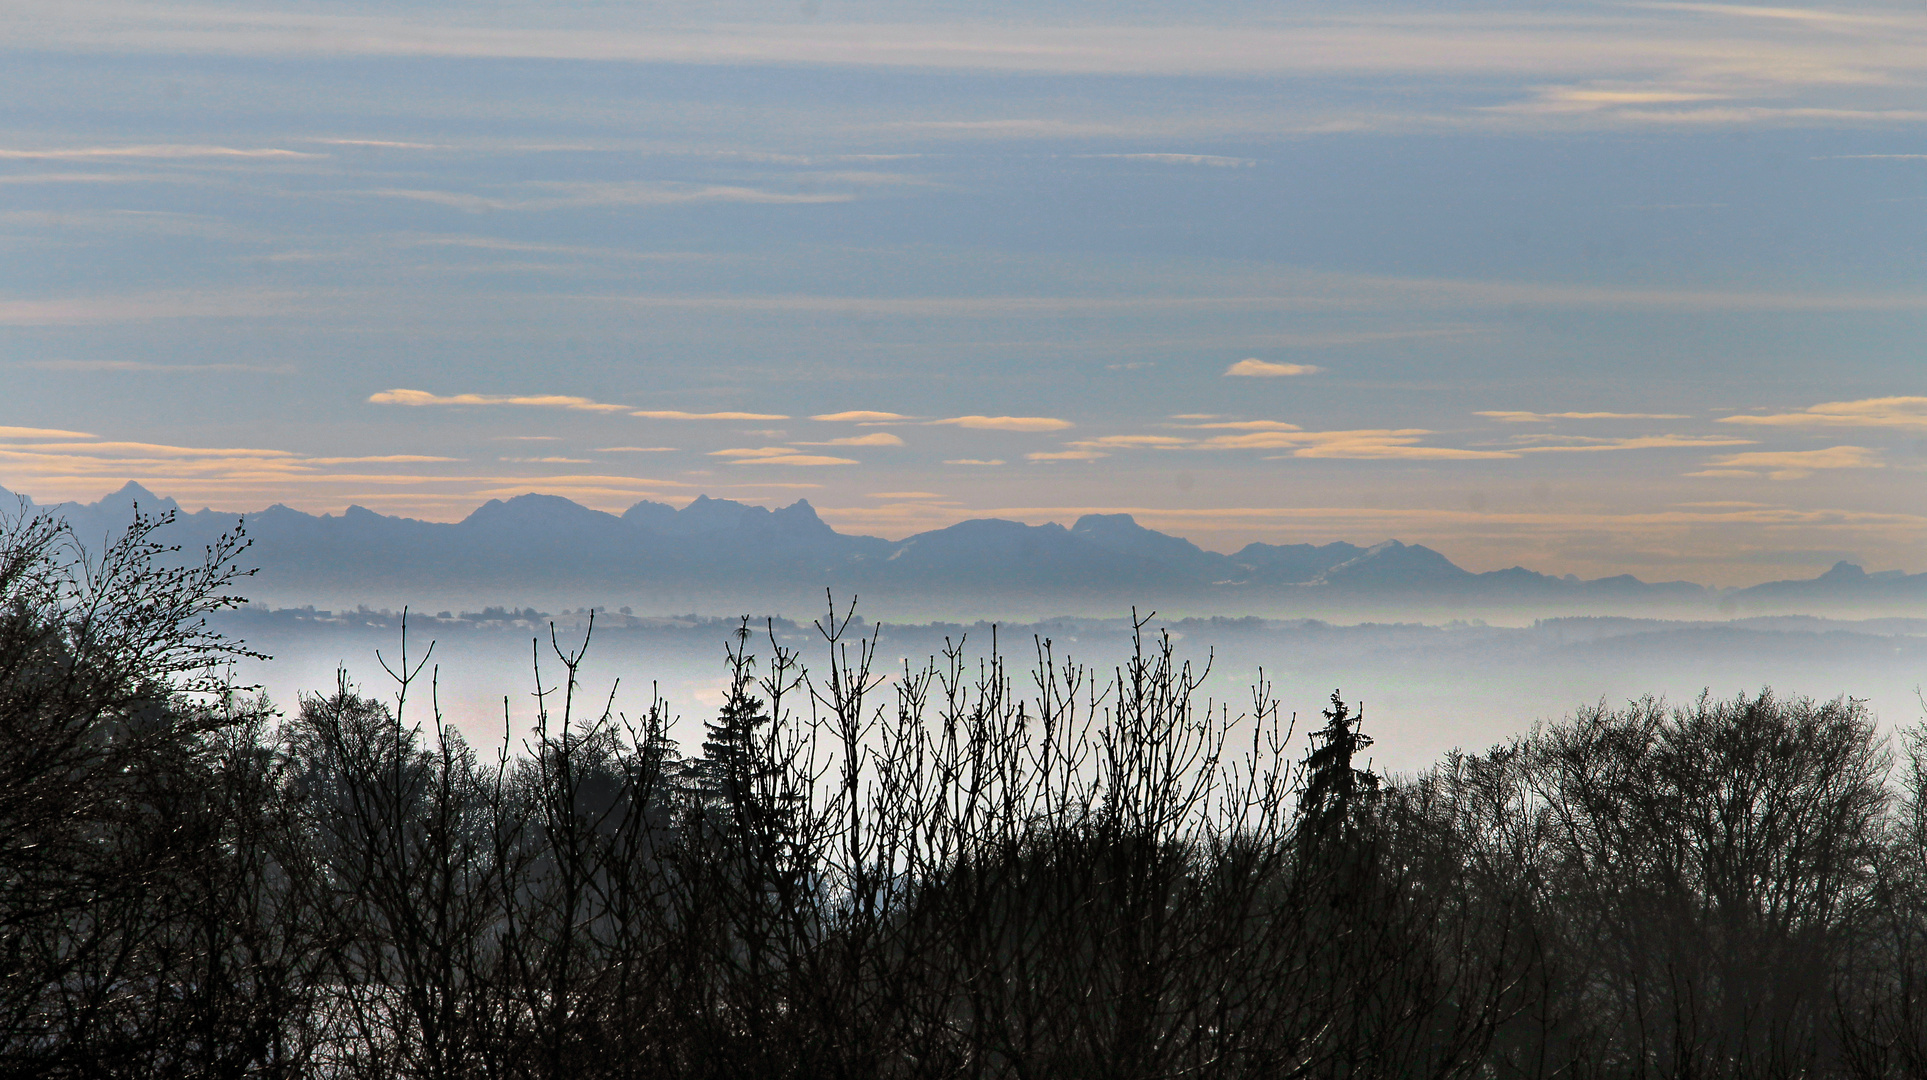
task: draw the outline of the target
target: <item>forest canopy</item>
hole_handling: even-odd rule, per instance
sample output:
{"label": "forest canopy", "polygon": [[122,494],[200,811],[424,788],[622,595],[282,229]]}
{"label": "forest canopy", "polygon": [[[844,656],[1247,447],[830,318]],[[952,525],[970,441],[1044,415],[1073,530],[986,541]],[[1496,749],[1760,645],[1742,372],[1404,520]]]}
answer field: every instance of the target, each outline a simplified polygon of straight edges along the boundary
{"label": "forest canopy", "polygon": [[832,602],[808,658],[747,619],[717,648],[729,688],[697,747],[676,744],[668,702],[625,716],[583,688],[592,639],[538,641],[535,705],[521,740],[478,755],[437,707],[431,653],[403,637],[372,693],[348,677],[285,708],[223,681],[223,662],[248,651],[206,626],[245,577],[245,536],[233,534],[187,562],[154,539],[164,519],[144,518],[94,556],[57,520],[25,512],[0,528],[0,1073],[43,1076],[508,1077],[1901,1077],[1927,1074],[1927,743],[1916,729],[1885,737],[1860,702],[1755,695],[1589,705],[1481,753],[1455,753],[1413,776],[1372,772],[1363,717],[1335,690],[1301,753],[1292,712],[1262,678],[1236,706],[1201,697],[1204,668],[1142,617],[1128,654],[1096,667],[1043,638],[1023,643],[1015,663],[994,636],[885,672],[879,635]]}

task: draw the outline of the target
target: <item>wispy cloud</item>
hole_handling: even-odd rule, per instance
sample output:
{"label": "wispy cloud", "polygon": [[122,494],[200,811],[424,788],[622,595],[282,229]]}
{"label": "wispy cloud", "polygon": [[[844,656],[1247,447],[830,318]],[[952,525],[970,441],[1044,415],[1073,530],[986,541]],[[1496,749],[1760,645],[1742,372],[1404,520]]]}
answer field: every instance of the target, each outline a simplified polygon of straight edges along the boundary
{"label": "wispy cloud", "polygon": [[25,439],[29,440],[48,439],[91,439],[95,437],[88,433],[68,430],[13,426],[0,426],[0,439]]}
{"label": "wispy cloud", "polygon": [[889,422],[914,420],[914,417],[891,412],[858,410],[814,415],[809,419],[826,422]]}
{"label": "wispy cloud", "polygon": [[1216,155],[1177,153],[1148,152],[1144,153],[1117,153],[1072,155],[1081,158],[1110,159],[1166,164],[1217,167],[1250,167],[1256,164],[1254,159]]}
{"label": "wispy cloud", "polygon": [[108,359],[54,359],[22,361],[20,366],[41,370],[83,372],[136,372],[183,375],[213,373],[290,374],[296,369],[290,364],[211,363],[191,363],[177,364],[130,360]]}
{"label": "wispy cloud", "polygon": [[1757,477],[1761,475],[1774,480],[1788,480],[1804,478],[1819,470],[1882,468],[1884,464],[1877,450],[1855,446],[1837,446],[1824,449],[1808,451],[1764,451],[1733,454],[1712,460],[1708,469],[1685,475],[1700,477]]}
{"label": "wispy cloud", "polygon": [[48,148],[0,148],[0,160],[171,159],[214,158],[296,159],[321,157],[325,155],[275,148],[243,148],[212,145],[168,144]]}
{"label": "wispy cloud", "polygon": [[1083,449],[1049,452],[1034,452],[1026,454],[1027,460],[1044,462],[1049,461],[1090,461],[1108,457],[1107,453],[1094,450]]}
{"label": "wispy cloud", "polygon": [[786,420],[791,417],[779,414],[768,414],[734,411],[723,411],[700,413],[675,410],[641,410],[630,412],[632,416],[651,419],[684,420],[724,420],[753,421]]}
{"label": "wispy cloud", "polygon": [[1667,448],[1678,448],[1753,445],[1756,440],[1708,435],[1703,436],[1670,434],[1665,435],[1624,437],[1620,438],[1561,436],[1544,436],[1532,437],[1536,445],[1521,445],[1515,448],[1522,453],[1591,452]]}
{"label": "wispy cloud", "polygon": [[[1424,445],[1424,438],[1437,433],[1427,429],[1362,429],[1327,431],[1306,431],[1298,425],[1276,420],[1247,420],[1235,421],[1211,419],[1198,423],[1161,425],[1200,431],[1224,431],[1230,433],[1198,438],[1167,436],[1107,436],[1070,444],[1090,448],[1142,447],[1212,451],[1241,450],[1287,450],[1283,457],[1400,460],[1469,460],[1517,458],[1519,454],[1513,449],[1495,450],[1458,448]],[[1205,419],[1205,414],[1185,414],[1185,419]]]}
{"label": "wispy cloud", "polygon": [[1230,365],[1223,374],[1229,377],[1274,377],[1299,376],[1319,373],[1325,369],[1315,365],[1269,362],[1256,358],[1245,358]]}
{"label": "wispy cloud", "polygon": [[1375,460],[1472,460],[1517,458],[1514,451],[1478,450],[1424,445],[1422,439],[1435,433],[1426,429],[1358,429],[1352,430],[1315,432],[1261,431],[1245,434],[1216,436],[1199,445],[1209,449],[1275,449],[1290,450],[1283,457]]}
{"label": "wispy cloud", "polygon": [[629,406],[598,402],[584,397],[565,395],[508,395],[463,393],[451,395],[440,395],[418,390],[398,388],[374,393],[366,400],[370,403],[416,407],[439,406],[518,406],[549,407],[607,413],[629,411]]}
{"label": "wispy cloud", "polygon": [[947,459],[942,463],[948,465],[973,466],[1001,466],[1007,463],[1001,459]]}
{"label": "wispy cloud", "polygon": [[[51,494],[55,500],[96,497],[133,479],[164,495],[250,510],[271,502],[295,503],[318,509],[355,502],[393,507],[408,513],[458,519],[484,499],[538,490],[609,506],[690,486],[685,482],[604,474],[509,475],[424,469],[463,462],[463,458],[426,454],[316,455],[263,447],[203,447],[100,438],[55,429],[0,428],[0,468],[11,487],[24,485],[38,497]],[[581,464],[580,458],[546,457],[502,459],[507,465]]]}
{"label": "wispy cloud", "polygon": [[905,442],[898,436],[888,432],[877,432],[865,435],[845,437],[823,441],[800,441],[792,444],[798,446],[902,446]]}
{"label": "wispy cloud", "polygon": [[296,311],[296,295],[288,291],[246,290],[195,292],[153,292],[136,294],[0,300],[0,325],[93,325],[178,319],[268,319],[288,315]]}
{"label": "wispy cloud", "polygon": [[678,448],[663,446],[648,447],[634,446],[595,447],[595,452],[604,453],[651,453],[676,452]]}
{"label": "wispy cloud", "polygon": [[469,192],[428,189],[382,188],[348,193],[352,194],[425,202],[474,213],[494,211],[541,211],[603,207],[638,207],[706,203],[814,204],[848,202],[857,197],[849,192],[784,192],[739,186],[649,182],[597,183],[574,182],[533,182],[520,188],[531,193],[492,195]]}
{"label": "wispy cloud", "polygon": [[332,137],[305,137],[295,141],[320,144],[385,149],[402,149],[445,150],[454,148],[450,144],[429,143],[405,141]]}
{"label": "wispy cloud", "polygon": [[1586,420],[1672,420],[1690,418],[1685,414],[1622,413],[1614,412],[1572,412],[1542,413],[1526,411],[1478,411],[1476,415],[1507,423],[1549,423],[1561,419]]}
{"label": "wispy cloud", "polygon": [[1298,425],[1274,420],[1249,420],[1245,421],[1221,421],[1184,425],[1178,425],[1205,430],[1227,429],[1234,430],[1294,432],[1304,430]]}
{"label": "wispy cloud", "polygon": [[709,455],[731,459],[733,464],[769,464],[793,466],[827,466],[860,464],[857,460],[830,456],[801,454],[791,447],[763,447],[759,448],[735,448],[712,451]]}
{"label": "wispy cloud", "polygon": [[1743,425],[1787,427],[1829,427],[1927,429],[1927,396],[1896,396],[1817,404],[1799,412],[1762,415],[1736,415],[1720,418],[1719,423]]}
{"label": "wispy cloud", "polygon": [[1072,442],[1071,446],[1088,449],[1133,448],[1177,448],[1194,444],[1196,440],[1182,437],[1150,435],[1111,435]]}
{"label": "wispy cloud", "polygon": [[967,415],[936,420],[927,422],[936,425],[949,425],[970,429],[1015,432],[1046,432],[1066,429],[1074,426],[1070,421],[1045,417]]}

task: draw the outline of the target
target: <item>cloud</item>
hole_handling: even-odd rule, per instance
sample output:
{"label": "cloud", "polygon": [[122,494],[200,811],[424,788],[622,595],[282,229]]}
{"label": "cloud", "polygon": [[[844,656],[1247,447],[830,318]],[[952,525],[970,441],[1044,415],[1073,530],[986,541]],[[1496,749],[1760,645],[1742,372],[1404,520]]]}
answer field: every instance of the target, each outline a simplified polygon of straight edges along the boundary
{"label": "cloud", "polygon": [[239,148],[209,145],[163,144],[111,147],[81,147],[34,149],[0,149],[0,159],[50,160],[227,158],[317,158],[325,155],[273,148]]}
{"label": "cloud", "polygon": [[1297,432],[1303,430],[1300,426],[1284,422],[1267,420],[1254,420],[1250,421],[1225,421],[1187,425],[1183,425],[1199,429],[1231,429],[1240,430]]}
{"label": "cloud", "polygon": [[547,456],[545,457],[502,457],[501,461],[511,463],[536,464],[553,464],[557,463],[580,464],[588,464],[593,463],[586,459],[577,459],[559,456]]}
{"label": "cloud", "polygon": [[1319,373],[1325,369],[1315,365],[1267,362],[1256,358],[1246,358],[1230,365],[1223,374],[1229,377],[1267,377],[1298,376]]}
{"label": "cloud", "polygon": [[763,447],[759,448],[736,448],[713,451],[709,455],[732,459],[732,464],[774,464],[796,466],[823,466],[860,464],[857,460],[828,456],[800,454],[790,447]]}
{"label": "cloud", "polygon": [[254,319],[284,316],[295,311],[296,293],[244,289],[221,292],[155,292],[139,294],[29,299],[0,299],[0,325],[89,325],[169,319],[216,318]]}
{"label": "cloud", "polygon": [[1927,396],[1894,396],[1817,404],[1798,412],[1767,415],[1737,415],[1720,418],[1719,423],[1762,426],[1891,428],[1927,430]]}
{"label": "cloud", "polygon": [[797,442],[792,445],[800,446],[904,446],[903,440],[896,435],[888,432],[876,432],[868,435],[846,437],[816,442]]}
{"label": "cloud", "polygon": [[1038,461],[1089,461],[1109,457],[1107,453],[1091,450],[1068,450],[1052,452],[1034,452],[1026,454],[1027,460]]}
{"label": "cloud", "polygon": [[1192,165],[1215,167],[1251,167],[1257,163],[1252,159],[1215,155],[1175,153],[1109,153],[1105,154],[1086,154],[1072,155],[1079,158],[1128,160],[1165,164]]}
{"label": "cloud", "polygon": [[28,427],[0,426],[0,439],[91,439],[96,437],[89,433],[56,429],[47,429]]}
{"label": "cloud", "polygon": [[1007,463],[1001,459],[992,459],[988,460],[976,459],[945,459],[942,464],[951,465],[974,466],[1001,466]]}
{"label": "cloud", "polygon": [[674,410],[643,410],[630,412],[631,416],[654,419],[689,420],[786,420],[791,418],[785,415],[729,411],[698,413]]}
{"label": "cloud", "polygon": [[614,446],[608,447],[594,448],[595,452],[608,453],[628,452],[639,453],[674,452],[679,448],[662,446],[651,447],[629,446]]}
{"label": "cloud", "polygon": [[1715,436],[1668,435],[1616,438],[1563,437],[1547,436],[1560,440],[1556,443],[1516,447],[1519,452],[1526,453],[1609,451],[1660,448],[1699,447],[1753,445],[1756,440]]}
{"label": "cloud", "polygon": [[785,193],[738,186],[686,184],[665,182],[561,182],[541,181],[518,185],[520,190],[550,193],[509,197],[445,190],[390,188],[355,191],[348,194],[426,202],[472,213],[519,210],[532,211],[602,207],[660,206],[713,202],[776,204],[811,204],[853,202],[855,195],[847,193]]}
{"label": "cloud", "polygon": [[907,421],[915,418],[891,412],[854,410],[842,412],[814,415],[809,418],[816,421],[833,422],[880,422]]}
{"label": "cloud", "polygon": [[1063,430],[1074,426],[1071,422],[1055,418],[1037,417],[969,415],[936,420],[927,422],[936,425],[952,425],[969,429],[1021,432],[1041,432]]}
{"label": "cloud", "polygon": [[1419,445],[1422,438],[1435,433],[1426,429],[1359,429],[1353,430],[1314,432],[1275,430],[1216,436],[1199,445],[1206,449],[1284,449],[1292,451],[1283,457],[1386,460],[1468,460],[1517,458],[1517,452],[1462,449]]}
{"label": "cloud", "polygon": [[302,464],[397,463],[443,463],[460,461],[465,459],[440,456],[396,454],[352,457],[323,457],[301,458]]}
{"label": "cloud", "polygon": [[1194,439],[1171,436],[1143,435],[1112,435],[1070,443],[1071,446],[1090,449],[1107,448],[1175,448],[1194,444]]}
{"label": "cloud", "polygon": [[878,492],[868,493],[868,497],[890,499],[935,499],[945,497],[938,493],[919,491],[907,491],[905,492]]}
{"label": "cloud", "polygon": [[1813,451],[1762,451],[1733,454],[1711,460],[1709,469],[1685,475],[1703,477],[1757,477],[1763,473],[1771,480],[1801,479],[1818,470],[1885,467],[1877,451],[1869,448],[1843,445]]}
{"label": "cloud", "polygon": [[1519,457],[1517,450],[1482,450],[1420,445],[1423,437],[1437,433],[1427,429],[1364,429],[1329,431],[1307,431],[1295,424],[1272,420],[1218,421],[1170,426],[1201,430],[1225,430],[1239,433],[1218,435],[1189,443],[1190,448],[1204,450],[1276,449],[1292,451],[1282,457],[1412,460],[1457,460],[1506,459]]}
{"label": "cloud", "polygon": [[321,144],[376,148],[443,150],[453,149],[452,145],[388,140],[342,138],[307,137],[295,141],[309,142]]}
{"label": "cloud", "polygon": [[1688,419],[1686,414],[1619,413],[1611,412],[1576,412],[1542,413],[1523,411],[1480,411],[1474,414],[1506,423],[1549,423],[1557,419],[1581,419],[1585,420],[1600,419],[1659,420]]}
{"label": "cloud", "polygon": [[290,364],[267,365],[242,363],[219,363],[175,364],[128,360],[92,359],[55,359],[23,362],[21,366],[42,370],[87,372],[100,371],[145,372],[164,374],[240,373],[291,374],[296,369]]}
{"label": "cloud", "polygon": [[128,441],[91,441],[85,442],[38,443],[32,449],[43,452],[56,450],[118,454],[139,454],[151,457],[223,457],[246,458],[293,458],[297,456],[288,451],[267,449],[237,448],[199,448]]}
{"label": "cloud", "polygon": [[499,395],[466,393],[443,396],[417,390],[397,388],[374,393],[366,400],[370,403],[415,407],[436,406],[498,406],[502,405],[548,407],[597,412],[622,412],[628,410],[628,406],[597,402],[583,397],[560,395]]}

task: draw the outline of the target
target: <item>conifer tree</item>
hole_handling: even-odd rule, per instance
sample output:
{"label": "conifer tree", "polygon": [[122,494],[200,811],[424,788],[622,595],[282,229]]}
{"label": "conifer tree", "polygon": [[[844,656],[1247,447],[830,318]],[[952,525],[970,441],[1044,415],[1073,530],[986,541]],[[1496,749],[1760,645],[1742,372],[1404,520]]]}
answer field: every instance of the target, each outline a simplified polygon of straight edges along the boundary
{"label": "conifer tree", "polygon": [[701,755],[686,765],[684,790],[709,828],[743,836],[767,838],[783,836],[788,820],[786,801],[777,791],[780,768],[766,743],[771,720],[753,677],[755,657],[748,652],[749,624],[745,616],[734,633],[735,645],[727,647],[727,662],[731,673],[730,687],[716,720],[706,722]]}
{"label": "conifer tree", "polygon": [[1379,778],[1370,771],[1354,768],[1355,756],[1374,741],[1362,733],[1363,709],[1354,717],[1336,689],[1331,697],[1332,708],[1321,712],[1328,722],[1324,728],[1310,734],[1312,748],[1302,762],[1308,776],[1300,802],[1301,818],[1309,836],[1324,836],[1351,821],[1356,811],[1364,808],[1379,791]]}

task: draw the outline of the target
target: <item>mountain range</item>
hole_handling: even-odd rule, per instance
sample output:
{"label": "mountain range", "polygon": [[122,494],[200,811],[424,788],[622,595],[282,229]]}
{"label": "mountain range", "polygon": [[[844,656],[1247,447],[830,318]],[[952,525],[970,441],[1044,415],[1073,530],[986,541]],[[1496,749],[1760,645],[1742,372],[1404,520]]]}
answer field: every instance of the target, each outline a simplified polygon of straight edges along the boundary
{"label": "mountain range", "polygon": [[[1917,613],[1927,610],[1927,573],[1869,572],[1843,561],[1818,577],[1721,590],[1681,581],[1649,583],[1628,575],[1589,580],[1513,568],[1480,573],[1466,571],[1432,548],[1390,540],[1370,546],[1254,543],[1229,554],[1206,551],[1187,540],[1142,527],[1127,514],[1086,514],[1070,526],[978,518],[896,540],[837,533],[805,499],[776,510],[701,495],[683,508],[642,500],[618,516],[549,494],[488,501],[456,524],[391,517],[354,505],[339,515],[312,515],[279,505],[245,516],[249,561],[261,569],[246,590],[259,603],[471,604],[486,601],[639,605],[661,610],[764,610],[820,602],[825,592],[861,595],[898,615],[1017,616],[1049,611],[1115,613],[1119,605],[1157,605],[1167,611],[1262,613],[1533,611],[1539,613],[1680,610]],[[87,543],[124,528],[134,510],[176,513],[169,540],[191,551],[242,522],[242,515],[215,511],[183,512],[176,502],[131,483],[96,503],[53,504]]]}

